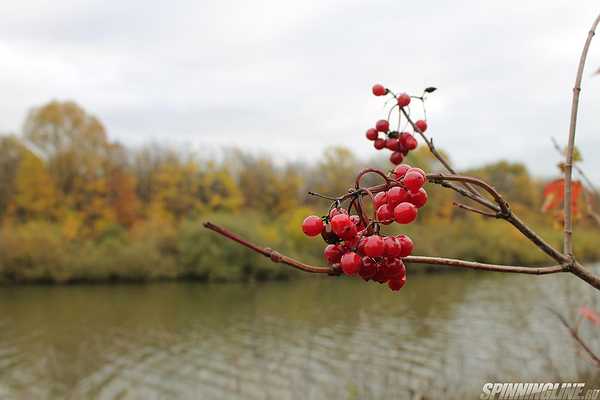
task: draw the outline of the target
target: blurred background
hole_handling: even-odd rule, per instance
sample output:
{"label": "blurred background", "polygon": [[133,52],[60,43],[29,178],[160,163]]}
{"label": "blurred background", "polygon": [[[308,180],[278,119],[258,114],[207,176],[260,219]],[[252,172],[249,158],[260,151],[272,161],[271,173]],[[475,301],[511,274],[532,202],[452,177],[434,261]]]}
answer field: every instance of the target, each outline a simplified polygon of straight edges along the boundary
{"label": "blurred background", "polygon": [[[387,154],[377,153],[363,133],[388,113],[383,101],[369,92],[373,83],[419,95],[426,86],[439,87],[427,100],[428,134],[461,172],[483,178],[505,195],[516,212],[554,246],[561,247],[560,202],[556,202],[560,155],[550,138],[566,143],[571,89],[583,41],[599,8],[597,2],[447,2],[267,1],[137,2],[63,1],[56,3],[29,0],[0,4],[0,285],[0,398],[258,398],[374,398],[476,398],[487,381],[600,381],[598,371],[576,347],[548,307],[576,322],[579,307],[600,308],[595,290],[569,276],[529,277],[455,272],[419,265],[409,266],[408,284],[399,293],[352,279],[306,276],[271,262],[203,229],[200,222],[210,219],[256,242],[307,262],[324,265],[322,240],[305,238],[299,226],[306,215],[324,215],[330,203],[307,195],[308,189],[333,196],[347,191],[361,167],[391,168]],[[386,230],[412,236],[418,254],[507,264],[544,265],[552,261],[504,222],[484,219],[451,206],[455,194],[428,184],[429,201],[414,225]],[[578,133],[579,163],[594,183],[600,181],[598,118],[600,114],[600,53],[593,43],[584,80]],[[591,265],[600,258],[600,225],[590,216],[597,205],[591,185],[576,198],[575,252]],[[422,145],[407,158],[408,163],[433,172],[443,169]],[[593,348],[599,348],[598,327],[588,320],[581,322],[582,334]]]}

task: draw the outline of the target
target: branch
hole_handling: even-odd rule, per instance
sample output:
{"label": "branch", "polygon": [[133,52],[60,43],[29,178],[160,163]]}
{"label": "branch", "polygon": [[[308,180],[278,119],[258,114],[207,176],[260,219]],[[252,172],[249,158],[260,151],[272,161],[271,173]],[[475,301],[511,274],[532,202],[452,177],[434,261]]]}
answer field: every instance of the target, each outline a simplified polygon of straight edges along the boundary
{"label": "branch", "polygon": [[[567,271],[566,266],[558,265],[543,267],[509,266],[505,265],[490,264],[453,259],[436,257],[416,256],[409,256],[402,259],[406,262],[422,264],[439,265],[461,268],[509,273],[514,273],[538,275],[550,274]],[[325,273],[331,275],[341,275],[338,266],[326,267],[313,266],[298,261],[292,258],[282,255],[274,250],[261,247],[241,238],[232,232],[224,228],[207,221],[203,223],[204,227],[213,231],[254,251],[270,258],[273,262],[286,264],[292,267],[306,272],[319,273]]]}
{"label": "branch", "polygon": [[207,221],[203,223],[204,227],[213,231],[252,250],[265,256],[270,258],[272,262],[286,264],[292,267],[306,272],[315,273],[324,273],[332,275],[336,275],[340,273],[336,268],[328,267],[320,267],[308,265],[286,256],[282,255],[276,251],[267,247],[260,247],[238,236],[232,232],[226,229]]}
{"label": "branch", "polygon": [[[476,185],[482,188],[492,196],[497,205],[492,204],[487,207],[497,212],[496,217],[506,220],[544,252],[560,264],[571,261],[571,260],[547,242],[544,239],[512,212],[508,203],[493,187],[480,179],[472,177],[457,175],[433,174],[428,174],[427,177],[433,183],[441,184],[442,186],[449,187],[467,197],[480,202],[480,204],[487,205],[480,200],[487,200],[481,197],[476,198],[470,193],[458,187],[449,185],[446,181],[455,181],[468,182]],[[600,289],[600,280],[597,285],[593,284],[596,288]]]}
{"label": "branch", "polygon": [[600,368],[600,359],[586,344],[581,338],[578,333],[577,330],[570,326],[564,317],[559,313],[553,309],[549,309],[549,311],[556,315],[559,320],[568,330],[570,334],[573,338],[582,348],[589,356],[595,365]]}
{"label": "branch", "polygon": [[579,100],[581,89],[581,83],[586,60],[589,48],[596,29],[600,21],[600,15],[598,15],[593,24],[589,32],[582,51],[577,71],[573,93],[571,109],[568,144],[567,149],[564,175],[565,179],[564,207],[565,211],[564,238],[564,252],[569,259],[573,259],[572,230],[572,206],[571,202],[572,192],[572,171],[574,148]]}
{"label": "branch", "polygon": [[[452,174],[456,174],[456,172],[447,160],[439,153],[437,151],[434,145],[433,140],[428,138],[415,124],[408,113],[404,108],[400,108],[400,110],[407,120],[415,132],[418,132],[421,137],[427,145],[430,151],[435,158],[444,166],[446,170]],[[472,194],[476,196],[480,196],[480,193],[473,187],[467,183],[462,183]]]}

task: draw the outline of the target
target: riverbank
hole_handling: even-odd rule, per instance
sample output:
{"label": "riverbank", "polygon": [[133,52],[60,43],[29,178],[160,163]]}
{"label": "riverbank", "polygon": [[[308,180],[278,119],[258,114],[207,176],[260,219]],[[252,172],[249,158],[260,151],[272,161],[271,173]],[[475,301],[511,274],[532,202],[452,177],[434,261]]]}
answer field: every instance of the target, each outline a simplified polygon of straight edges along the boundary
{"label": "riverbank", "polygon": [[[128,231],[116,229],[100,238],[85,240],[67,240],[58,225],[38,222],[3,228],[0,233],[0,282],[7,284],[46,283],[53,284],[115,282],[137,282],[183,280],[215,282],[288,280],[298,277],[300,273],[284,265],[272,263],[264,257],[204,229],[201,220],[190,220],[175,226],[148,223],[140,225]],[[499,221],[484,220],[471,216],[437,223],[430,219],[402,230],[413,238],[416,245],[415,254],[440,256],[494,263],[528,265],[544,265],[552,262],[511,227]],[[315,265],[325,265],[322,256],[323,242],[319,239],[308,239],[299,230],[300,222],[309,210],[301,209],[274,219],[253,214],[212,214],[206,218],[229,228],[260,245],[272,247],[284,254]],[[583,260],[600,260],[600,230],[584,228],[575,232],[575,253]],[[562,236],[560,230],[542,226],[539,231],[549,242],[559,247]],[[411,272],[448,270],[448,268],[417,265],[408,268]]]}

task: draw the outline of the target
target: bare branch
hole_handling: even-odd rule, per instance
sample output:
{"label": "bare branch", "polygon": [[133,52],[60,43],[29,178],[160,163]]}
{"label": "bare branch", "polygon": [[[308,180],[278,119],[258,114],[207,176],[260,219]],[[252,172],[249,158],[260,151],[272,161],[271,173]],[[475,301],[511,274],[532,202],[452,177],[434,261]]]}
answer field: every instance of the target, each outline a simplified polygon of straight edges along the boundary
{"label": "bare branch", "polygon": [[576,128],[582,77],[589,48],[596,29],[600,21],[600,15],[598,15],[593,24],[589,32],[582,51],[577,71],[573,92],[570,121],[569,132],[564,175],[565,179],[564,208],[565,212],[564,237],[564,252],[569,259],[573,259],[572,230],[572,206],[571,202],[572,192],[572,169]]}
{"label": "bare branch", "polygon": [[548,310],[553,313],[565,327],[566,327],[570,334],[577,343],[587,353],[591,360],[596,366],[600,368],[600,357],[597,356],[581,338],[578,333],[577,330],[570,326],[564,317],[559,313],[552,309]]}
{"label": "bare branch", "polygon": [[498,218],[498,214],[496,213],[491,213],[486,211],[480,210],[462,203],[454,202],[453,203],[454,206],[471,212],[477,213],[484,216],[494,218]]}
{"label": "bare branch", "polygon": [[[500,272],[539,275],[550,274],[567,271],[565,267],[560,265],[545,267],[536,267],[514,266],[491,264],[436,257],[414,256],[409,256],[402,259],[406,262],[413,263],[436,265],[443,265],[453,267],[479,270]],[[207,221],[203,223],[204,227],[213,231],[254,251],[270,258],[273,262],[286,264],[292,267],[306,272],[319,273],[325,273],[331,275],[340,275],[340,270],[337,266],[329,267],[322,267],[309,265],[283,255],[269,248],[265,248],[261,247],[241,238],[232,232],[224,228]]]}
{"label": "bare branch", "polygon": [[265,256],[270,258],[274,263],[283,263],[300,270],[313,273],[324,273],[333,275],[340,274],[335,268],[329,267],[320,267],[308,265],[286,256],[282,255],[273,249],[260,247],[238,236],[232,232],[226,229],[207,221],[203,223],[204,227],[213,231],[252,250]]}

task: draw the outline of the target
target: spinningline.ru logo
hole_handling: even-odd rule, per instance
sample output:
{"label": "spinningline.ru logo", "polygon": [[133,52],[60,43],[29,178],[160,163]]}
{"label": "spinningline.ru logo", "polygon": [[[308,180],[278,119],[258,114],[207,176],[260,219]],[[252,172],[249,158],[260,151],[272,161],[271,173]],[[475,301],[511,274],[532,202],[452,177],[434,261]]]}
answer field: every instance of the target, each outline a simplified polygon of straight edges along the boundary
{"label": "spinningline.ru logo", "polygon": [[544,400],[591,400],[600,399],[600,389],[585,389],[585,383],[485,383],[482,389],[481,400]]}

